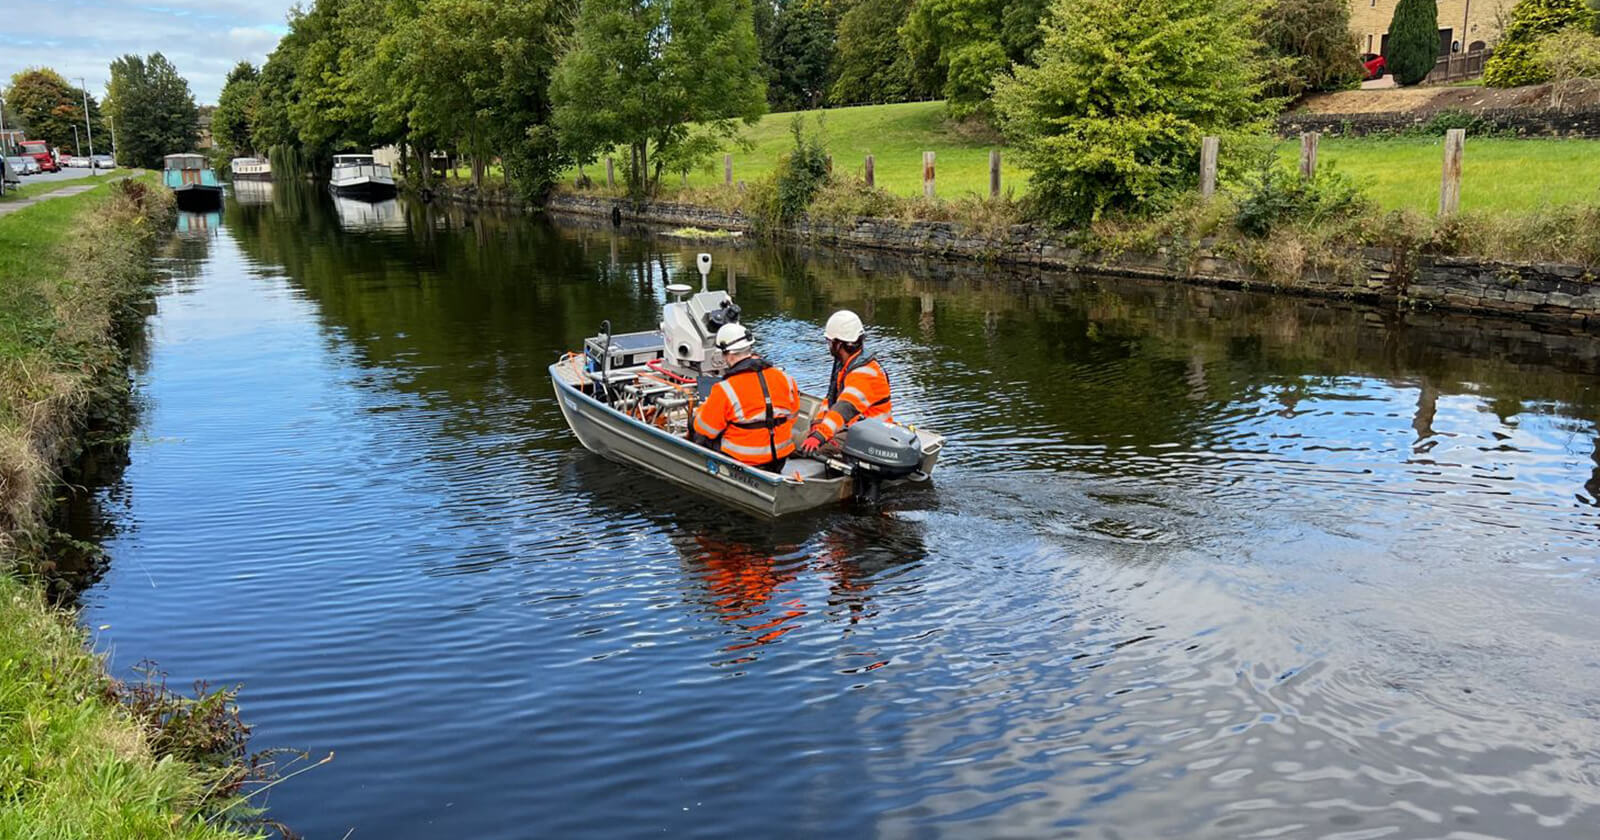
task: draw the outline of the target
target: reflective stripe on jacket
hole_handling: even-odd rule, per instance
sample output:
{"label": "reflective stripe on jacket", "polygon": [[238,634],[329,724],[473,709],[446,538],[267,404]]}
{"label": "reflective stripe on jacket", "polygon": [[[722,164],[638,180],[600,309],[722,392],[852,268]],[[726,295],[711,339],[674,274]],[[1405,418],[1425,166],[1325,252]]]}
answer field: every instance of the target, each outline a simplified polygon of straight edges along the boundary
{"label": "reflective stripe on jacket", "polygon": [[714,439],[719,438],[719,450],[744,464],[761,465],[789,456],[794,450],[793,431],[794,419],[799,410],[799,394],[797,384],[787,374],[758,357],[753,357],[737,363],[711,391],[696,413],[694,428],[698,434]]}
{"label": "reflective stripe on jacket", "polygon": [[813,431],[824,443],[843,430],[863,418],[878,417],[889,421],[892,408],[889,380],[885,371],[872,354],[859,351],[842,365],[836,365],[828,396],[829,407]]}

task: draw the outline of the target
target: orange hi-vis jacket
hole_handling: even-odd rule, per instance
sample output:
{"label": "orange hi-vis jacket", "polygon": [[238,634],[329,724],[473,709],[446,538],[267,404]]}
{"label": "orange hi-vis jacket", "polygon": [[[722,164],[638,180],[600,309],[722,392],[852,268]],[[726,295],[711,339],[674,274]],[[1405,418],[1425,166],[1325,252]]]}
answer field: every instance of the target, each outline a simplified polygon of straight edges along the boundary
{"label": "orange hi-vis jacket", "polygon": [[888,421],[892,409],[889,380],[886,373],[872,354],[860,351],[841,365],[836,363],[827,399],[829,407],[811,433],[825,444],[841,431],[863,418],[880,417]]}
{"label": "orange hi-vis jacket", "polygon": [[764,465],[789,456],[794,452],[793,425],[800,406],[798,387],[790,376],[759,357],[752,357],[736,364],[713,388],[696,413],[694,428],[699,435],[712,439],[720,438],[720,451],[745,464]]}

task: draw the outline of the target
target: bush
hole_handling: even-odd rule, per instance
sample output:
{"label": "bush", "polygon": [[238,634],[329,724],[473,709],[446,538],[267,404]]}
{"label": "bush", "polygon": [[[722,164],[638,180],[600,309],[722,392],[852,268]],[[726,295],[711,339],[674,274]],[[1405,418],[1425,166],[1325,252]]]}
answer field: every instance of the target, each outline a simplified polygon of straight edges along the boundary
{"label": "bush", "polygon": [[1358,220],[1370,210],[1370,202],[1349,178],[1328,168],[1322,169],[1309,181],[1300,177],[1298,172],[1279,165],[1271,165],[1246,180],[1238,201],[1234,224],[1241,233],[1254,237],[1264,237],[1273,230],[1288,225],[1320,226],[1325,223]]}
{"label": "bush", "polygon": [[1434,67],[1437,59],[1439,42],[1436,0],[1400,0],[1391,21],[1388,52],[1386,58],[1388,70],[1399,85],[1413,85],[1421,82]]}
{"label": "bush", "polygon": [[1544,36],[1571,28],[1587,31],[1596,25],[1597,13],[1583,0],[1519,0],[1511,12],[1511,20],[1485,67],[1484,84],[1493,87],[1511,87],[1550,81],[1551,74],[1539,61],[1537,42]]}
{"label": "bush", "polygon": [[1552,94],[1552,104],[1559,109],[1563,104],[1563,89],[1565,83],[1578,79],[1600,79],[1600,36],[1574,27],[1540,37],[1535,43],[1534,54],[1539,67],[1555,85]]}
{"label": "bush", "polygon": [[804,131],[803,118],[796,114],[791,124],[794,145],[791,151],[780,159],[772,176],[757,182],[752,191],[750,213],[757,229],[774,229],[804,214],[819,191],[829,180],[827,154],[819,123],[819,132],[808,134]]}
{"label": "bush", "polygon": [[1357,85],[1363,77],[1363,69],[1359,60],[1359,45],[1350,27],[1349,4],[1344,0],[1276,0],[1266,6],[1261,23],[1260,39],[1277,55],[1270,73],[1269,92],[1293,99],[1312,92],[1339,90]]}
{"label": "bush", "polygon": [[1201,137],[1212,133],[1225,139],[1265,132],[1267,120],[1282,103],[1262,96],[1265,65],[1254,33],[1259,18],[1252,0],[1171,0],[1162,4],[1137,0],[1054,0],[1043,24],[1045,41],[1035,54],[1036,67],[1016,66],[1014,75],[996,79],[994,100],[1001,128],[1031,172],[1033,212],[1061,223],[1083,223],[1117,211],[1151,212],[1165,206],[1197,178]]}

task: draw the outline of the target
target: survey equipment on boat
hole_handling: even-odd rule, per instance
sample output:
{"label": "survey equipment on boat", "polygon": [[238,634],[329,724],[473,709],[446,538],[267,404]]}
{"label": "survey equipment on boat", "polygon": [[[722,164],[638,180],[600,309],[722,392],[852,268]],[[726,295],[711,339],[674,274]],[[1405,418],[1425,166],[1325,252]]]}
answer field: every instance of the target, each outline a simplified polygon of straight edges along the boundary
{"label": "survey equipment on boat", "polygon": [[740,310],[725,290],[711,291],[708,286],[712,255],[703,253],[697,256],[697,265],[702,281],[701,290],[686,299],[687,286],[675,283],[666,290],[675,298],[663,307],[660,331],[663,340],[665,361],[686,376],[719,376],[728,369],[721,352],[715,348],[715,335],[723,325],[739,322]]}

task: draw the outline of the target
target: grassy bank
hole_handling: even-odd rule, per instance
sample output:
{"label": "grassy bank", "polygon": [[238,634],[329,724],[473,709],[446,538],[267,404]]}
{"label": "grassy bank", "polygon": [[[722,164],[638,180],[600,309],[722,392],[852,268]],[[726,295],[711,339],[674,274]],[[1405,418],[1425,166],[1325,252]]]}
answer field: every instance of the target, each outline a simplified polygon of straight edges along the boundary
{"label": "grassy bank", "polygon": [[4,195],[0,197],[0,203],[7,203],[46,194],[66,187],[93,183],[124,174],[120,171],[115,173],[102,173],[94,176],[86,175],[76,178],[48,181],[37,181],[25,180],[21,186],[7,189]]}
{"label": "grassy bank", "polygon": [[[865,154],[874,154],[876,185],[895,196],[920,196],[922,151],[935,151],[938,194],[950,198],[988,194],[988,151],[1001,147],[1003,156],[1003,186],[1019,197],[1027,193],[1027,173],[993,133],[947,122],[943,102],[922,102],[801,112],[808,131],[815,129],[820,114],[828,150],[839,175],[860,174]],[[1490,213],[1524,213],[1552,206],[1600,201],[1600,141],[1545,138],[1516,139],[1469,136],[1464,160],[1462,210]],[[1318,161],[1350,176],[1382,210],[1413,210],[1431,215],[1437,206],[1442,158],[1441,138],[1375,138],[1323,139]],[[751,149],[728,148],[734,159],[734,178],[752,183],[772,172],[779,157],[792,147],[790,128],[795,113],[769,114],[744,132]],[[722,157],[717,155],[710,169],[689,173],[691,193],[723,185]],[[1291,164],[1298,158],[1298,141],[1284,141],[1276,148],[1279,158]],[[599,184],[604,182],[604,165],[587,167],[586,173]],[[679,176],[662,176],[668,194],[679,191]]]}
{"label": "grassy bank", "polygon": [[[44,521],[57,466],[71,453],[85,415],[127,385],[116,330],[143,292],[151,250],[170,225],[171,197],[148,177],[123,184],[109,184],[79,195],[51,199],[0,218],[0,838],[235,838],[241,835],[210,820],[218,787],[236,788],[237,772],[227,769],[202,770],[177,756],[165,734],[173,724],[190,726],[200,705],[126,692],[108,678],[71,615],[50,608],[38,586],[15,576],[20,562],[40,559]],[[122,695],[143,701],[125,706]]]}

